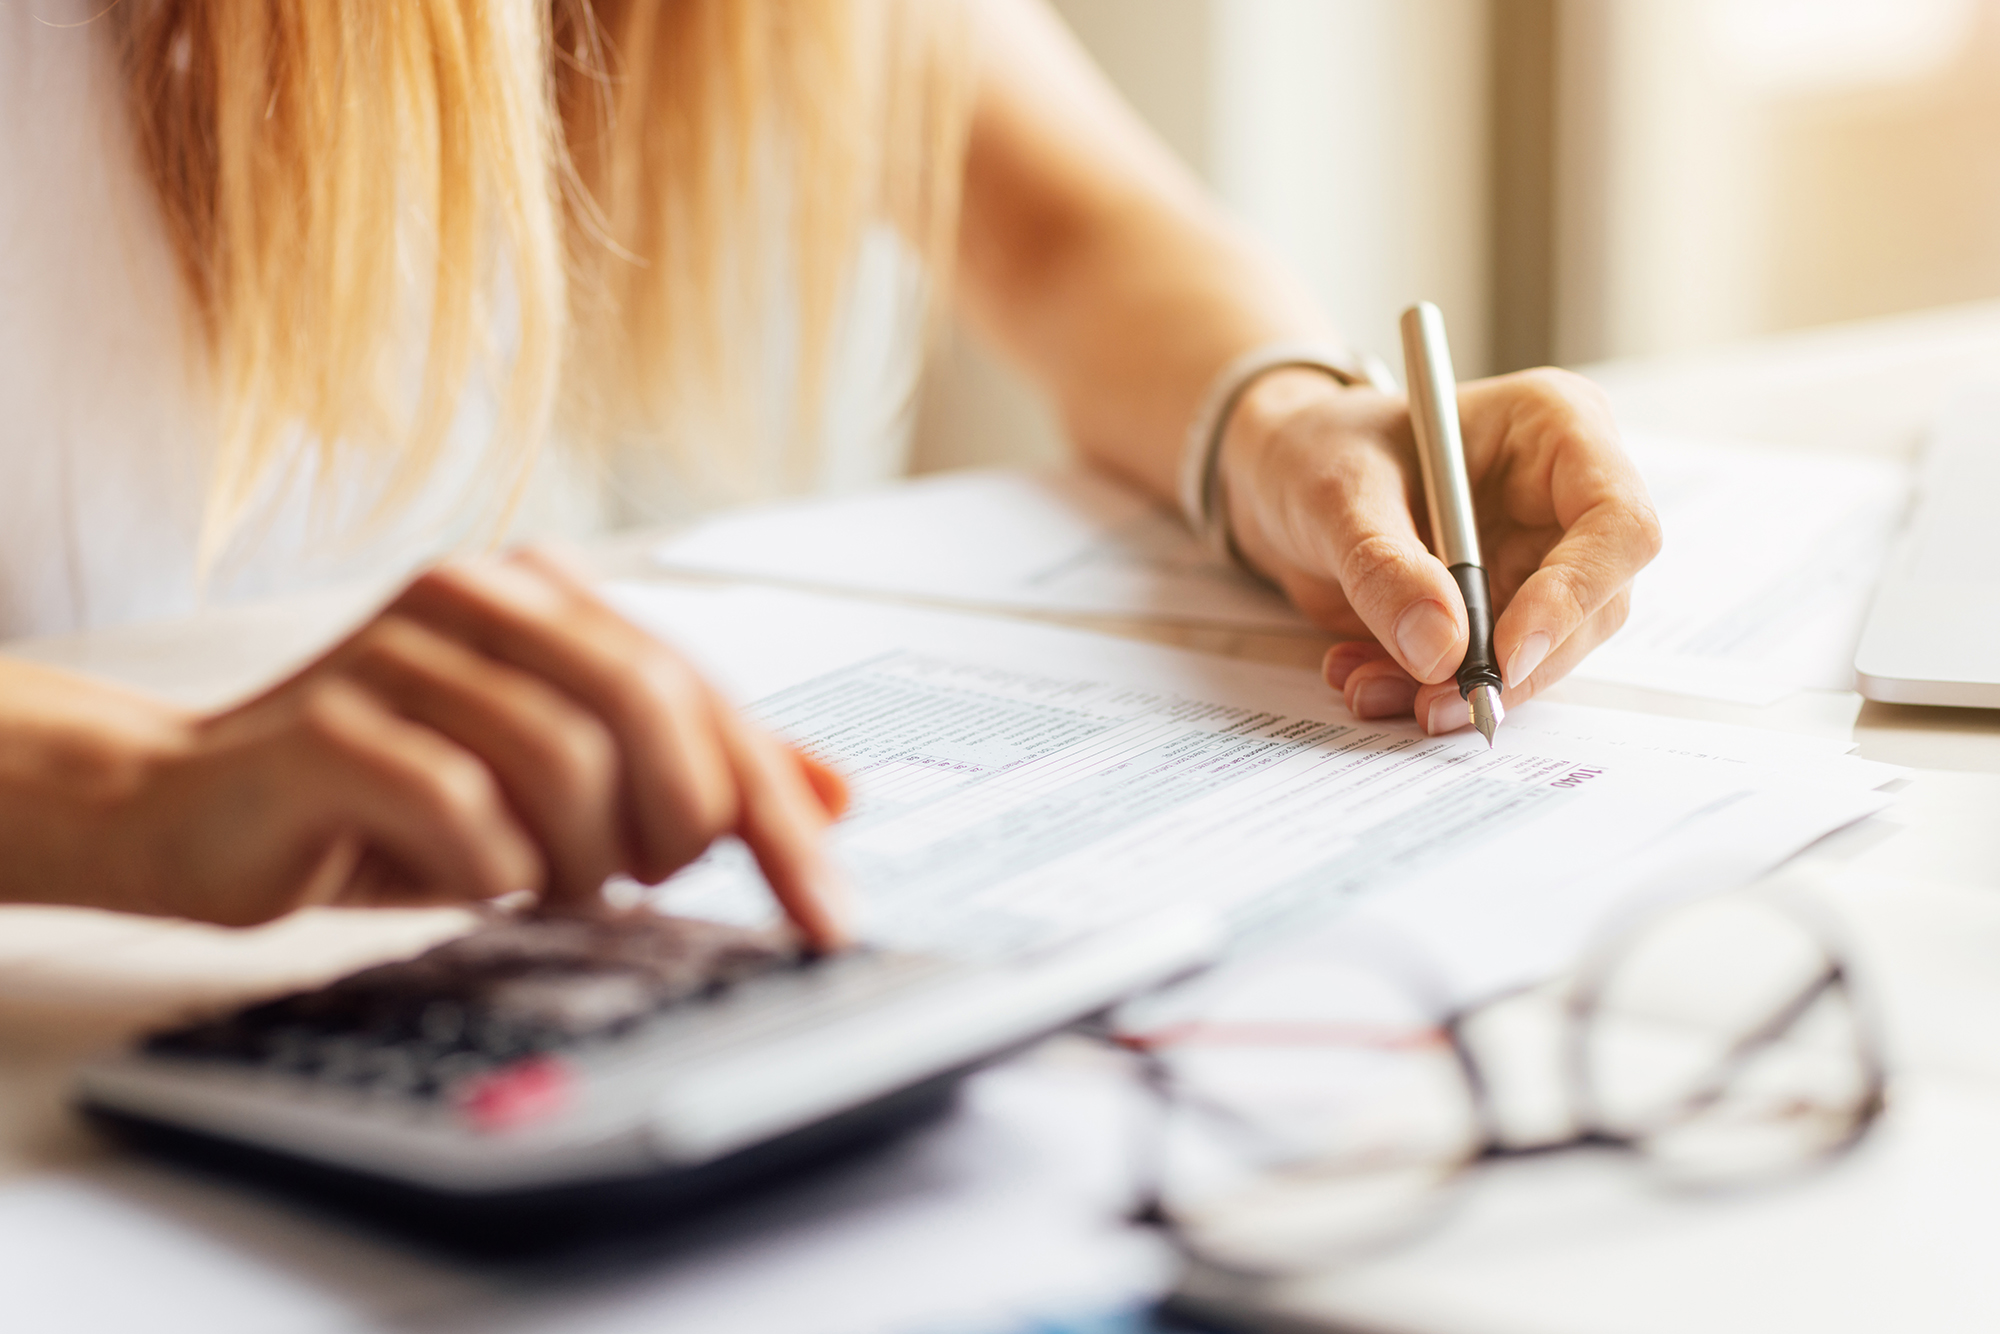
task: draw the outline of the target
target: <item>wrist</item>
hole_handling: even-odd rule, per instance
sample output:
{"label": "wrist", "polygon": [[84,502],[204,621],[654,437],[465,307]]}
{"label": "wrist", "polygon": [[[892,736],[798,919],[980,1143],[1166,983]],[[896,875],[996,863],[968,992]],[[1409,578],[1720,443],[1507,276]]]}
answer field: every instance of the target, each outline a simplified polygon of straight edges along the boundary
{"label": "wrist", "polygon": [[1313,368],[1288,367],[1268,372],[1245,392],[1222,440],[1217,466],[1222,478],[1221,492],[1227,504],[1229,530],[1240,558],[1262,577],[1278,581],[1279,572],[1299,561],[1284,550],[1284,534],[1310,526],[1310,515],[1325,512],[1323,490],[1341,485],[1326,444],[1358,429],[1373,427],[1394,402],[1368,385],[1346,385]]}
{"label": "wrist", "polygon": [[1182,512],[1195,536],[1213,553],[1247,565],[1232,532],[1232,508],[1227,492],[1227,479],[1221,467],[1224,442],[1245,397],[1278,372],[1298,370],[1321,376],[1341,387],[1369,385],[1386,393],[1396,393],[1393,378],[1379,360],[1309,343],[1278,341],[1251,348],[1226,365],[1212,380],[1182,445],[1177,489]]}
{"label": "wrist", "polygon": [[175,853],[186,832],[185,813],[176,799],[188,778],[186,760],[197,751],[199,730],[191,724],[182,737],[134,739],[115,762],[115,774],[81,802],[81,823],[88,839],[72,863],[87,876],[87,882],[75,887],[74,901],[82,905],[154,917],[189,916],[179,892],[184,888],[185,860]]}

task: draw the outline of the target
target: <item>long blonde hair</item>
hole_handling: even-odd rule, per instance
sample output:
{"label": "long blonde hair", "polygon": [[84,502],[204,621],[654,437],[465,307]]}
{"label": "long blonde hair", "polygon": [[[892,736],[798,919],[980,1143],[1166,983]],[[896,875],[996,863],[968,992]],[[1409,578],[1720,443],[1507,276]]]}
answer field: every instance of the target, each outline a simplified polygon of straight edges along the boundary
{"label": "long blonde hair", "polygon": [[[831,332],[863,231],[877,219],[894,223],[939,274],[948,273],[967,114],[961,15],[947,0],[130,0],[114,10],[138,143],[212,369],[222,411],[203,556],[211,559],[252,507],[290,440],[304,438],[323,477],[358,455],[381,461],[380,512],[410,499],[441,456],[469,386],[488,376],[499,403],[492,509],[508,512],[551,428],[582,439],[659,437],[694,462],[688,423],[737,424],[766,351],[776,281],[798,312],[796,441],[813,436]],[[785,465],[796,480],[810,460],[796,447]]]}

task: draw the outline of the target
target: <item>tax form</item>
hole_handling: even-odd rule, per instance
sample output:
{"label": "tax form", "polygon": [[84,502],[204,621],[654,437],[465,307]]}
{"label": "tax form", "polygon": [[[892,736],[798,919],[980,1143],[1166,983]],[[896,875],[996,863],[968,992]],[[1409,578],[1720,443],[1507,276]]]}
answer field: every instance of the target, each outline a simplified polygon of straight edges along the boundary
{"label": "tax form", "polygon": [[[1504,742],[1490,752],[1475,735],[1428,738],[1412,723],[1357,722],[1313,672],[1250,664],[1047,626],[758,589],[722,591],[617,585],[609,593],[620,610],[684,649],[760,720],[849,775],[857,801],[835,842],[862,895],[860,932],[882,943],[971,955],[1004,954],[1176,905],[1214,915],[1243,948],[1306,930],[1337,912],[1363,912],[1417,936],[1470,988],[1505,984],[1561,965],[1614,904],[1642,883],[1711,888],[1752,875],[1814,839],[1888,803],[1878,787],[1900,771],[1847,756],[1841,742],[1536,702],[1512,714]],[[725,844],[657,892],[670,910],[748,922],[769,917],[768,898],[739,847]]]}

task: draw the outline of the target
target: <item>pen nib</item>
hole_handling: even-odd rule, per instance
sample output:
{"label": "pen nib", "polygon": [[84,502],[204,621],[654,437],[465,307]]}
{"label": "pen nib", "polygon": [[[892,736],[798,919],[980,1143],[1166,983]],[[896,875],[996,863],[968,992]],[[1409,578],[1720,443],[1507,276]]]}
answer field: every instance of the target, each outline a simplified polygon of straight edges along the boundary
{"label": "pen nib", "polygon": [[1487,741],[1489,748],[1493,746],[1497,727],[1504,718],[1505,712],[1498,689],[1490,685],[1474,686],[1467,696],[1472,725]]}

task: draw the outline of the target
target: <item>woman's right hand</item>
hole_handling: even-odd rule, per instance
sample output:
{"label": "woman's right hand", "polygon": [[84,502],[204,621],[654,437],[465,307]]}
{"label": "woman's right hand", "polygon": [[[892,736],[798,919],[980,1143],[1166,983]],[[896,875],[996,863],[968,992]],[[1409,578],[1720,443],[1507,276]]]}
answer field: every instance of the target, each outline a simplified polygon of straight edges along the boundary
{"label": "woman's right hand", "polygon": [[678,655],[613,612],[556,561],[534,552],[454,562],[423,574],[366,625],[303,670],[249,702],[212,716],[189,718],[94,809],[95,832],[78,847],[104,906],[232,924],[262,923],[309,904],[419,905],[477,901],[528,890],[556,909],[588,907],[614,872],[654,884],[700,855],[718,835],[737,833],[749,847],[787,915],[817,948],[843,944],[845,893],[821,836],[846,803],[840,778],[737,715]]}

